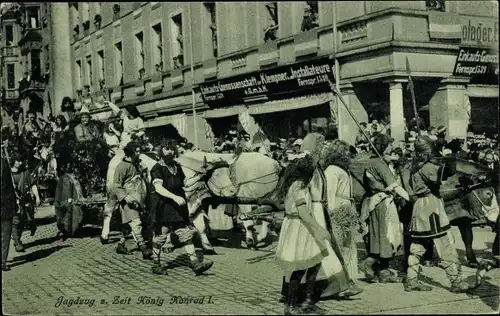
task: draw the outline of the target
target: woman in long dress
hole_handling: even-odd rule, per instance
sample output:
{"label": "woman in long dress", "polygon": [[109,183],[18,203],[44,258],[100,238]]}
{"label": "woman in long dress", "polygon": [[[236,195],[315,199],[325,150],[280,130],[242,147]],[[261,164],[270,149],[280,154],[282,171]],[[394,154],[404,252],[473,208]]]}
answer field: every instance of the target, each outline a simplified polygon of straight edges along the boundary
{"label": "woman in long dress", "polygon": [[[276,252],[277,261],[284,271],[285,277],[289,277],[289,283],[286,292],[285,315],[293,315],[308,312],[314,309],[313,299],[315,291],[316,278],[321,266],[321,261],[327,254],[326,246],[330,237],[330,233],[316,221],[313,215],[312,198],[308,186],[316,169],[312,157],[304,155],[291,163],[284,172],[284,181],[280,182],[278,189],[282,198],[286,193],[285,202],[285,216],[279,236],[279,240]],[[304,298],[300,292],[301,279],[306,276],[306,292]],[[301,301],[305,302],[300,306]]]}
{"label": "woman in long dress", "polygon": [[327,181],[327,193],[328,198],[327,202],[328,212],[332,226],[334,237],[338,241],[347,272],[351,280],[357,279],[359,275],[358,268],[358,259],[356,237],[359,226],[359,215],[355,207],[352,196],[352,179],[348,172],[351,156],[349,149],[349,145],[345,142],[339,140],[336,140],[326,145],[323,151],[324,159],[325,177]]}

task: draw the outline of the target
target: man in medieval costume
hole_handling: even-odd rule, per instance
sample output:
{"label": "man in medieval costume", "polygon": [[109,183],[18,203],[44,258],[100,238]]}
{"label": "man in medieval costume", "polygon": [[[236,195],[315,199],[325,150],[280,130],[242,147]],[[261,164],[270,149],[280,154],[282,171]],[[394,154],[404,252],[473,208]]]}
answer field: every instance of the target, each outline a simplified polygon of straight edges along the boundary
{"label": "man in medieval costume", "polygon": [[40,199],[37,186],[31,174],[24,165],[22,157],[18,154],[14,153],[11,157],[12,165],[11,171],[14,182],[19,198],[20,213],[16,214],[13,219],[12,239],[13,239],[16,252],[25,252],[24,246],[21,240],[23,229],[26,226],[30,226],[31,234],[33,236],[36,230],[35,217],[35,207],[40,204]]}
{"label": "man in medieval costume", "polygon": [[441,261],[441,265],[451,283],[450,291],[454,293],[462,293],[480,285],[480,269],[476,275],[476,284],[471,285],[462,279],[461,266],[456,249],[453,244],[453,237],[450,231],[451,226],[444,208],[444,203],[440,196],[439,191],[441,183],[446,177],[451,175],[451,171],[445,166],[441,166],[432,161],[433,149],[433,141],[425,136],[420,136],[415,143],[415,156],[411,168],[411,173],[409,183],[416,200],[413,206],[412,217],[410,227],[410,233],[412,240],[408,262],[407,278],[404,284],[405,291],[429,291],[433,288],[418,281],[420,272],[420,262],[428,246],[434,244]]}
{"label": "man in medieval costume", "polygon": [[[126,157],[118,164],[114,173],[113,183],[111,187],[111,195],[115,195],[113,199],[117,201],[120,208],[122,219],[122,224],[128,224],[131,229],[133,237],[143,254],[143,259],[151,259],[152,255],[152,251],[147,247],[143,237],[142,231],[143,227],[140,214],[145,211],[145,205],[147,194],[147,189],[146,184],[142,176],[142,172],[139,165],[140,145],[136,142],[129,142],[123,150]],[[116,249],[117,253],[128,254],[129,252],[125,245],[125,236],[122,237]]]}
{"label": "man in medieval costume", "polygon": [[361,223],[367,222],[368,228],[364,226],[364,233],[368,233],[368,250],[369,256],[360,266],[366,276],[367,281],[371,282],[390,283],[396,283],[400,282],[399,278],[393,274],[389,268],[390,261],[403,245],[403,232],[400,223],[397,208],[394,199],[395,196],[399,196],[408,202],[409,198],[408,194],[403,188],[385,160],[382,156],[389,154],[391,149],[390,145],[391,141],[390,137],[384,134],[379,134],[374,139],[373,143],[376,150],[380,156],[374,153],[366,165],[363,177],[364,186],[367,188],[366,197],[363,202],[361,212]]}

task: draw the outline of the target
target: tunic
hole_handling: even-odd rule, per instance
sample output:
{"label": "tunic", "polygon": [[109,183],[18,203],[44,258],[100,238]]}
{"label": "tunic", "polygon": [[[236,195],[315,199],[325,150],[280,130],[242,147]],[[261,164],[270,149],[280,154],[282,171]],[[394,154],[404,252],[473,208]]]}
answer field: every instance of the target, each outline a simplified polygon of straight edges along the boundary
{"label": "tunic", "polygon": [[[153,224],[158,228],[164,226],[178,228],[189,224],[189,213],[187,205],[181,206],[171,199],[163,196],[156,192],[154,192],[151,197],[152,217]],[[176,174],[171,173],[167,166],[157,163],[151,170],[151,177],[153,185],[158,183],[171,193],[181,197],[186,198],[183,186],[185,177],[181,167],[178,163],[174,162],[177,172]]]}
{"label": "tunic", "polygon": [[21,220],[25,220],[30,221],[34,220],[35,207],[35,203],[34,199],[30,196],[31,189],[34,184],[34,180],[29,171],[25,170],[20,172],[13,172],[12,174],[17,191],[20,193],[20,199],[21,197],[20,205],[22,212],[22,216]]}
{"label": "tunic", "polygon": [[[140,212],[144,209],[147,192],[146,182],[141,178],[141,171],[129,161],[124,159],[118,165],[115,170],[112,190],[116,196],[121,205],[122,224],[125,224],[140,216]],[[135,199],[138,203],[138,209],[131,208],[124,200],[127,195],[129,195]]]}
{"label": "tunic", "polygon": [[417,171],[411,175],[410,181],[410,185],[414,193],[418,198],[414,204],[412,217],[410,225],[410,233],[412,238],[433,238],[443,236],[450,228],[449,220],[445,212],[443,200],[438,195],[440,182],[439,175],[439,166],[431,163],[427,162]]}
{"label": "tunic", "polygon": [[0,206],[1,214],[1,219],[6,220],[10,219],[17,213],[18,207],[16,201],[16,197],[15,188],[13,182],[9,165],[6,159],[3,156],[1,159],[1,176],[2,180],[1,185],[1,208]]}
{"label": "tunic", "polygon": [[398,181],[393,173],[385,162],[381,158],[372,157],[366,167],[363,180],[368,189],[367,198],[363,201],[362,212],[362,219],[368,217],[370,254],[374,255],[378,255],[383,258],[392,258],[402,245],[403,239],[403,235],[402,228],[400,224],[397,209],[392,196],[385,191],[398,185]]}
{"label": "tunic", "polygon": [[[358,261],[356,239],[357,225],[359,218],[354,205],[353,199],[351,198],[352,182],[349,174],[344,170],[338,166],[330,165],[325,171],[325,175],[327,182],[328,213],[332,222],[334,232],[338,236],[340,232],[336,232],[336,230],[349,231],[348,235],[352,238],[348,240],[342,240],[337,237],[339,242],[346,267],[348,271],[347,272],[351,278],[358,278]],[[346,228],[344,224],[348,223],[336,223],[335,219],[348,216],[350,217],[344,220],[351,224]],[[339,228],[338,224],[342,225]]]}
{"label": "tunic", "polygon": [[284,270],[286,275],[294,271],[303,270],[310,268],[321,262],[326,255],[326,241],[318,242],[299,216],[299,212],[297,206],[305,202],[305,206],[313,217],[313,211],[311,206],[312,200],[308,188],[302,188],[301,183],[297,181],[292,184],[289,189],[285,201],[285,217],[280,231],[278,245],[276,251],[276,258],[278,263]]}

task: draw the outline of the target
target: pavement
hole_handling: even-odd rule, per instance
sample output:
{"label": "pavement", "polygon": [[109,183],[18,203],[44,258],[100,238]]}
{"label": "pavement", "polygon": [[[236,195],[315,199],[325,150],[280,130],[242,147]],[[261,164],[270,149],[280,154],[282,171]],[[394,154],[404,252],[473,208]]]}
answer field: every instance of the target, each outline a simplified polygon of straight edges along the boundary
{"label": "pavement", "polygon": [[[63,241],[56,238],[57,230],[53,219],[53,207],[43,207],[38,210],[37,216],[42,224],[32,238],[27,231],[22,239],[27,248],[26,253],[16,253],[12,247],[8,256],[13,270],[2,273],[2,287],[3,313],[9,315],[149,315],[157,314],[190,315],[212,314],[243,315],[274,315],[283,313],[283,305],[279,303],[282,273],[274,260],[275,243],[266,248],[254,251],[222,244],[215,247],[218,254],[208,258],[216,263],[205,275],[197,276],[186,266],[181,265],[169,270],[168,276],[156,276],[151,273],[151,261],[143,261],[139,251],[129,256],[118,255],[114,251],[116,244],[101,245],[99,241],[99,228],[85,227],[80,236]],[[359,281],[365,292],[350,300],[336,300],[322,301],[318,305],[332,314],[441,314],[494,313],[498,311],[499,301],[500,269],[493,269],[487,273],[484,284],[471,294],[453,294],[448,291],[449,283],[443,270],[437,267],[423,267],[423,281],[435,286],[432,292],[404,292],[402,284],[369,284]],[[479,257],[488,257],[494,235],[489,228],[474,228],[474,248]],[[464,248],[457,229],[452,228],[459,254],[464,261]],[[168,255],[168,259],[177,262],[185,256],[181,251]],[[475,271],[464,266],[463,273],[466,278],[472,279]],[[358,244],[360,260],[366,256],[361,240]],[[396,269],[401,262],[397,260],[393,263]]]}

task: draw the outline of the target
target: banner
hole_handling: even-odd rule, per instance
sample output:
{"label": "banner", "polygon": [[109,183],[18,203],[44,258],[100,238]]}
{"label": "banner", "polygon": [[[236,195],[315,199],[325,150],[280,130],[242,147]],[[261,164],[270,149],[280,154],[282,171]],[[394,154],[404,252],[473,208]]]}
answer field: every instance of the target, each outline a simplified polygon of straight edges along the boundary
{"label": "banner", "polygon": [[272,99],[278,99],[285,94],[292,92],[299,92],[313,89],[317,90],[322,88],[326,91],[330,90],[328,80],[334,81],[334,60],[328,57],[324,57],[315,60],[278,67],[267,70],[249,73],[229,78],[205,83],[201,84],[199,88],[205,103],[212,107],[220,107],[235,104],[242,104],[245,99],[263,97],[267,100]]}
{"label": "banner", "polygon": [[499,58],[498,53],[490,49],[476,48],[460,48],[457,58],[453,73],[456,76],[467,76],[471,77],[482,76],[498,76],[498,60]]}

